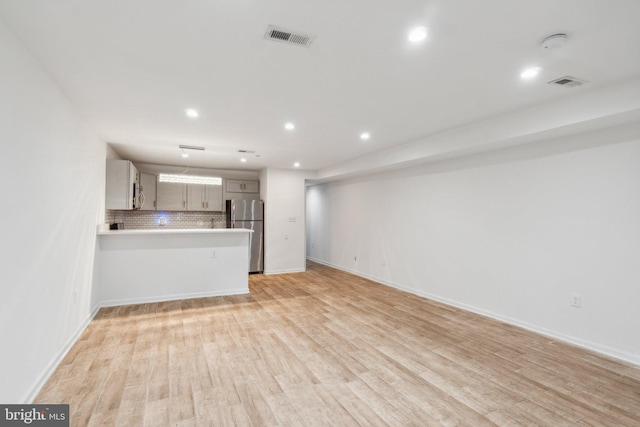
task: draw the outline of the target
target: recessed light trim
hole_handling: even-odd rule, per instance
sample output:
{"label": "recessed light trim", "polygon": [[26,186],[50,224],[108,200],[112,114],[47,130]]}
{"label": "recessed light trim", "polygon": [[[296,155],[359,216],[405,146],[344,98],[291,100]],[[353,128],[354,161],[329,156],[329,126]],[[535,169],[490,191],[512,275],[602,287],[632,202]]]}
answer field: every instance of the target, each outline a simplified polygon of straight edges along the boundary
{"label": "recessed light trim", "polygon": [[521,72],[520,77],[523,79],[530,79],[535,77],[542,71],[542,67],[531,67],[526,69]]}
{"label": "recessed light trim", "polygon": [[245,163],[247,162],[247,159],[246,158],[242,158],[241,157],[240,162]]}
{"label": "recessed light trim", "polygon": [[371,134],[368,132],[362,132],[360,135],[360,139],[365,140],[369,140],[371,138]]}
{"label": "recessed light trim", "polygon": [[294,165],[295,168],[299,168],[300,167],[300,163],[299,162],[295,162]]}
{"label": "recessed light trim", "polygon": [[199,113],[196,109],[190,108],[189,108],[185,110],[185,114],[189,117],[191,118],[195,118],[199,117]]}
{"label": "recessed light trim", "polygon": [[541,50],[551,50],[556,49],[566,44],[568,40],[568,35],[565,33],[558,33],[547,36],[542,42],[541,45]]}
{"label": "recessed light trim", "polygon": [[427,28],[423,26],[420,26],[415,28],[410,31],[408,36],[408,40],[413,43],[417,43],[427,38],[428,33]]}
{"label": "recessed light trim", "polygon": [[286,122],[284,126],[286,130],[290,130],[290,131],[295,129],[295,127],[294,123],[290,122]]}

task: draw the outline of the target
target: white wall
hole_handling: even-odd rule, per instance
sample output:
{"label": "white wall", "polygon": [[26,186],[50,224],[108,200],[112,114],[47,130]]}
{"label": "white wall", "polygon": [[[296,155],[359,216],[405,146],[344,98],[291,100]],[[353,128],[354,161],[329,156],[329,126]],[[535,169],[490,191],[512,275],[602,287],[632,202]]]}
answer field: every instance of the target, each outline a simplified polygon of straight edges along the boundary
{"label": "white wall", "polygon": [[104,216],[105,145],[86,129],[82,119],[49,76],[0,21],[0,152],[0,199],[2,203],[0,262],[2,296],[0,302],[0,403],[29,403],[65,350],[91,317],[92,278],[97,225]]}
{"label": "white wall", "polygon": [[440,161],[481,152],[576,134],[602,128],[640,120],[640,77],[635,78],[610,85],[593,85],[552,101],[521,108],[437,133],[420,137],[402,144],[389,147],[319,170],[316,178],[324,181],[349,178],[361,175],[414,166],[428,162]]}
{"label": "white wall", "polygon": [[[308,254],[310,258],[425,296],[498,318],[640,364],[640,311],[637,304],[640,296],[640,122],[629,125],[433,164],[310,187],[307,192]],[[582,295],[582,308],[571,307],[573,293]]]}
{"label": "white wall", "polygon": [[121,156],[116,152],[110,144],[107,144],[106,147],[106,159],[110,159],[123,160]]}
{"label": "white wall", "polygon": [[288,273],[306,271],[305,243],[305,179],[313,177],[311,172],[305,171],[277,169],[265,169],[260,172],[261,198],[265,203],[265,274]]}
{"label": "white wall", "polygon": [[196,233],[178,230],[144,231],[112,231],[98,236],[98,252],[96,262],[99,266],[100,274],[93,287],[99,295],[100,306],[114,306],[225,295],[249,294],[247,268],[249,261],[248,245],[250,231],[224,228],[223,230],[201,230]]}
{"label": "white wall", "polygon": [[[231,170],[227,169],[218,169],[204,168],[190,167],[186,173],[192,175],[216,176],[228,179],[258,180],[258,172],[254,171]],[[185,166],[174,166],[150,164],[134,162],[139,172],[155,175],[162,173],[171,173],[180,174],[185,172]]]}

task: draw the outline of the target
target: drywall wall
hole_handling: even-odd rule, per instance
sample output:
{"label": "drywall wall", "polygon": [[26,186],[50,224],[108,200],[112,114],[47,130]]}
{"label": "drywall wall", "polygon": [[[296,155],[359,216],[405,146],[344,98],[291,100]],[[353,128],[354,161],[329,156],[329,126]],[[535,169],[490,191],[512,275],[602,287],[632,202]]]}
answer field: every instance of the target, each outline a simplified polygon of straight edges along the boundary
{"label": "drywall wall", "polygon": [[254,171],[249,171],[222,169],[200,168],[195,167],[175,166],[148,164],[135,162],[134,163],[139,172],[155,175],[162,173],[179,174],[185,173],[191,175],[217,176],[226,179],[258,180],[258,172]]}
{"label": "drywall wall", "polygon": [[0,403],[28,403],[92,316],[91,298],[96,229],[104,214],[104,185],[106,145],[85,127],[82,119],[39,63],[29,55],[8,29],[0,21],[0,154],[0,198],[4,212],[0,224],[0,270],[2,274],[2,297],[0,301]]}
{"label": "drywall wall", "polygon": [[249,294],[247,268],[249,261],[248,245],[250,231],[223,229],[221,230],[205,230],[195,233],[188,231],[173,230],[147,231],[139,232],[135,230],[108,232],[99,235],[97,261],[101,273],[96,290],[99,294],[100,306],[114,306],[225,295]]}
{"label": "drywall wall", "polygon": [[490,150],[510,147],[542,140],[575,134],[640,120],[640,78],[636,77],[613,85],[596,85],[574,93],[570,96],[504,113],[435,134],[423,136],[415,140],[377,151],[319,170],[316,179],[325,181],[348,178],[371,173],[403,168],[435,161],[440,161]]}
{"label": "drywall wall", "polygon": [[[440,163],[313,186],[307,190],[308,252],[309,258],[403,289],[564,339],[640,365],[640,312],[637,308],[640,293],[640,123],[630,124]],[[574,295],[581,296],[581,308],[573,307]]]}
{"label": "drywall wall", "polygon": [[124,160],[119,155],[113,148],[110,144],[107,144],[106,149],[106,157],[107,159],[111,159]]}
{"label": "drywall wall", "polygon": [[313,176],[312,172],[306,171],[275,169],[265,169],[260,172],[261,196],[265,203],[265,274],[287,273],[305,271],[306,267],[305,248],[305,180]]}

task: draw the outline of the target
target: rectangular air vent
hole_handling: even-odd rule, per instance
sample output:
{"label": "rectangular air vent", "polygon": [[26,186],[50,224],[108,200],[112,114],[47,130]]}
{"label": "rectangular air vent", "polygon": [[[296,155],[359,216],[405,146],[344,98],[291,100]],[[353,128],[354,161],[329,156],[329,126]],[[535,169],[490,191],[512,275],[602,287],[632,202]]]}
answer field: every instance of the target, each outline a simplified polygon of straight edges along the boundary
{"label": "rectangular air vent", "polygon": [[576,77],[567,76],[563,76],[565,77],[558,78],[547,83],[559,86],[568,87],[575,87],[580,86],[588,82],[588,81],[575,78]]}
{"label": "rectangular air vent", "polygon": [[309,47],[315,38],[315,36],[304,34],[298,32],[294,32],[280,28],[270,25],[267,29],[264,38],[268,40],[276,41],[289,44],[305,47]]}

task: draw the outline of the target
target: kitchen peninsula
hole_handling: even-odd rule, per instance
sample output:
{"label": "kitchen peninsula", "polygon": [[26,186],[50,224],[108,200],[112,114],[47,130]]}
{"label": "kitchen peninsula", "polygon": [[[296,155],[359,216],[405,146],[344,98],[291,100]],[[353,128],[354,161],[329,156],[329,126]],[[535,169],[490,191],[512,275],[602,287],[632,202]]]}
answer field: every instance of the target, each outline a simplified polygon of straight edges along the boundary
{"label": "kitchen peninsula", "polygon": [[96,255],[96,283],[94,299],[103,306],[109,306],[213,296],[249,293],[248,285],[249,241],[251,230],[243,229],[156,229],[152,230],[115,230],[98,232]]}

